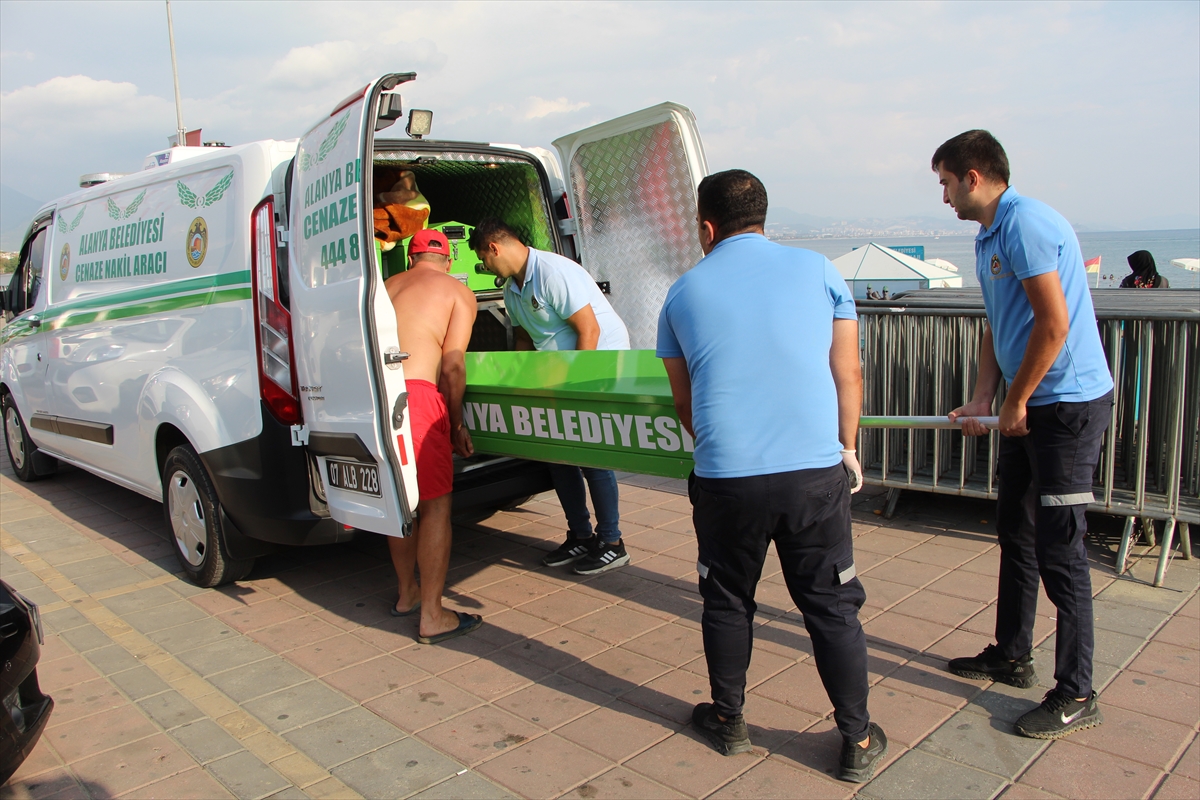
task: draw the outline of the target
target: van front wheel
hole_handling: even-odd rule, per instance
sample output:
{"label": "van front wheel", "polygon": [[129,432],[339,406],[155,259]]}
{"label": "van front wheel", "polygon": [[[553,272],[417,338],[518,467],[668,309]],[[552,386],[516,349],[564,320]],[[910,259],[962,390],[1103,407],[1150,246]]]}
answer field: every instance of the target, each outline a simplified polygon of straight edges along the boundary
{"label": "van front wheel", "polygon": [[181,445],[170,451],[163,465],[164,512],[167,524],[171,531],[178,561],[193,582],[202,587],[213,587],[245,577],[253,567],[254,559],[238,560],[230,558],[221,547],[221,520],[219,500],[208,474],[194,450],[189,445]]}

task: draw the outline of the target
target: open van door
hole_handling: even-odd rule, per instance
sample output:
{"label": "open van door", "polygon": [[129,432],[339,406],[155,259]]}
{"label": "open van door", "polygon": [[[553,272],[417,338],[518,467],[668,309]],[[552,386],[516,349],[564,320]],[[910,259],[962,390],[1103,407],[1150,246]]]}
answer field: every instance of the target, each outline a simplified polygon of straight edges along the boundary
{"label": "open van door", "polygon": [[418,498],[415,461],[407,411],[402,349],[398,341],[396,319],[376,261],[372,213],[372,155],[377,111],[382,93],[416,77],[414,73],[387,75],[347,98],[329,115],[301,138],[292,171],[289,222],[289,289],[297,381],[310,454],[315,454],[331,517],[348,526],[389,535],[408,536]]}
{"label": "open van door", "polygon": [[597,281],[609,283],[611,303],[626,324],[633,349],[655,348],[659,312],[671,284],[702,257],[696,224],[696,189],[708,170],[703,147],[693,114],[684,106],[665,102],[560,138],[553,142],[560,154],[577,222],[577,245],[583,265]]}

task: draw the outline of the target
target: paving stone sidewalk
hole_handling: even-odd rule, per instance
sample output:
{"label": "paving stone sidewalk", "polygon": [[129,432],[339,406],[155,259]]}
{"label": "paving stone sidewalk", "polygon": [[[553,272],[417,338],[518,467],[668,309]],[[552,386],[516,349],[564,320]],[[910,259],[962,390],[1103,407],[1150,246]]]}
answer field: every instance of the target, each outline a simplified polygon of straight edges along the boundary
{"label": "paving stone sidewalk", "polygon": [[[627,475],[622,482],[622,526],[633,564],[588,580],[538,562],[562,537],[566,522],[552,494],[479,522],[457,524],[448,587],[451,607],[485,615],[479,632],[440,647],[417,646],[414,621],[389,617],[395,582],[380,536],[345,545],[295,550],[261,559],[248,580],[217,590],[200,590],[180,578],[158,504],[73,468],[38,484],[20,484],[0,453],[0,575],[42,607],[47,633],[38,676],[58,704],[40,745],[0,793],[0,798],[305,798],[577,798],[849,798],[1025,798],[1200,797],[1200,636],[1199,561],[1173,561],[1163,590],[1149,586],[1157,554],[1138,547],[1130,575],[1114,575],[1115,536],[1111,520],[1094,520],[1102,534],[1091,548],[1097,631],[1096,676],[1106,723],[1053,744],[1015,737],[1010,722],[1039,701],[1046,685],[1025,691],[957,678],[943,671],[946,657],[976,653],[992,639],[998,557],[989,502],[906,494],[895,520],[882,519],[883,494],[866,490],[854,509],[856,561],[869,598],[862,614],[870,644],[871,712],[892,739],[888,767],[860,788],[832,780],[839,739],[811,657],[811,644],[771,554],[764,575],[746,713],[755,750],[732,758],[719,757],[686,726],[692,705],[708,697],[689,505],[676,482]],[[1038,675],[1052,680],[1054,609],[1043,595],[1036,630]]]}

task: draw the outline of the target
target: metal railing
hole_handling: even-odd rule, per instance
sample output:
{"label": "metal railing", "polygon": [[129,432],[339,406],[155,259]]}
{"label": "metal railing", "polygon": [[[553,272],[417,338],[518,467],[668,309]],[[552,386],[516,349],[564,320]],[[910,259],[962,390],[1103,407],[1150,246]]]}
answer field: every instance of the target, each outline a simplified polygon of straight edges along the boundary
{"label": "metal railing", "polygon": [[[1155,585],[1162,585],[1176,528],[1185,559],[1191,555],[1189,526],[1200,522],[1200,291],[1093,291],[1099,329],[1115,384],[1112,414],[1095,475],[1092,510],[1127,517],[1116,566],[1123,573],[1138,519],[1150,546],[1155,544],[1153,519],[1165,521]],[[995,499],[999,434],[994,429],[985,437],[965,437],[943,415],[970,399],[977,374],[978,351],[986,320],[978,290],[928,290],[889,301],[858,303],[864,362],[864,418],[858,448],[866,482],[891,489],[887,511],[890,515],[900,489]],[[1003,385],[992,408],[995,414],[1003,400]]]}

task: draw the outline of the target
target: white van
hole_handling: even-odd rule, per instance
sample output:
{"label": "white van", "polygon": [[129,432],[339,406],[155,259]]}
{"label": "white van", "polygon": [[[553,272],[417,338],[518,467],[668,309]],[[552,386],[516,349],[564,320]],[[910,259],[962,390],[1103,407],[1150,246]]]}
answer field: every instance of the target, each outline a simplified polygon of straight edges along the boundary
{"label": "white van", "polygon": [[[230,148],[177,148],[148,156],[145,170],[76,192],[42,208],[29,230],[16,273],[2,303],[10,320],[0,331],[0,401],[9,456],[22,481],[50,475],[60,459],[163,502],[182,567],[198,584],[210,586],[245,576],[256,557],[281,544],[333,543],[359,530],[406,536],[417,500],[415,463],[408,428],[402,347],[381,271],[400,269],[403,248],[378,256],[370,210],[377,179],[410,169],[430,207],[429,224],[467,229],[486,216],[500,216],[520,231],[529,245],[579,259],[606,291],[629,328],[633,347],[653,348],[658,311],[670,284],[701,257],[695,233],[695,188],[708,169],[694,119],[686,107],[664,104],[558,139],[558,156],[545,149],[380,136],[402,114],[395,88],[416,74],[389,74],[347,97],[297,142],[264,141]],[[550,487],[544,465],[479,455],[456,463],[455,507],[501,508]],[[509,350],[513,344],[500,290],[484,283],[471,350]]]}

